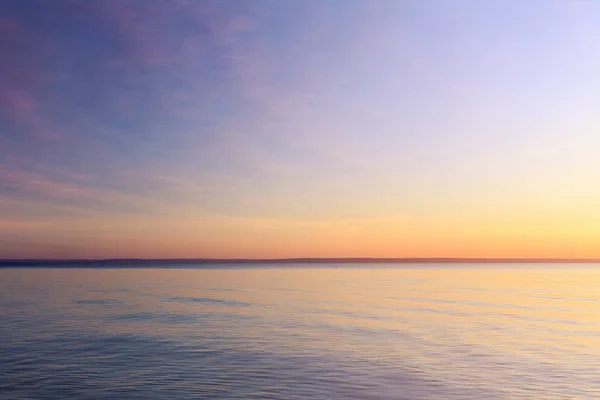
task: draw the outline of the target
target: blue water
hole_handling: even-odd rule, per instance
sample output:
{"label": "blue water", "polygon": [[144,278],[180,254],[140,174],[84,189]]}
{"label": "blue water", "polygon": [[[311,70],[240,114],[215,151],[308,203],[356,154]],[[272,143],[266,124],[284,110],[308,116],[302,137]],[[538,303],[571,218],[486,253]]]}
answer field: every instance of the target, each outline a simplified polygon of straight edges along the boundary
{"label": "blue water", "polygon": [[446,268],[361,266],[351,268],[270,266],[265,268],[217,269],[0,269],[0,399],[450,399],[600,399],[600,266],[506,267],[451,266]]}

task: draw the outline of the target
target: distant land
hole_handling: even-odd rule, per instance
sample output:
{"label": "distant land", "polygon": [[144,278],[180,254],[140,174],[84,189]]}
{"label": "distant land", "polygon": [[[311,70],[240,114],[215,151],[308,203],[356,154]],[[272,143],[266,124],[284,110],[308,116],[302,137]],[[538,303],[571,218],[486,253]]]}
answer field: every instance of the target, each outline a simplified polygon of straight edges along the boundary
{"label": "distant land", "polygon": [[501,264],[546,263],[600,263],[600,258],[580,258],[576,259],[564,258],[293,258],[271,259],[211,259],[207,258],[189,259],[124,259],[0,259],[0,268],[13,267],[55,267],[74,268],[81,267],[100,268],[104,267],[115,268],[148,267],[175,268],[179,266],[227,264],[232,265],[271,264],[474,264],[478,263]]}

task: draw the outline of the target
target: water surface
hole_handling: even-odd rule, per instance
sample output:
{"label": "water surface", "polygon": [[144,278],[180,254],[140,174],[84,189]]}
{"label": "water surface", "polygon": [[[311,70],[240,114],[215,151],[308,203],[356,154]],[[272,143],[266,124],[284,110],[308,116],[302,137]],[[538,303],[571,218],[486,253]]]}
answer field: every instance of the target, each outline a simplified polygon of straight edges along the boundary
{"label": "water surface", "polygon": [[215,269],[0,269],[0,399],[474,399],[600,399],[600,266],[528,266],[496,267],[472,266],[406,267],[359,266],[334,268],[330,266]]}

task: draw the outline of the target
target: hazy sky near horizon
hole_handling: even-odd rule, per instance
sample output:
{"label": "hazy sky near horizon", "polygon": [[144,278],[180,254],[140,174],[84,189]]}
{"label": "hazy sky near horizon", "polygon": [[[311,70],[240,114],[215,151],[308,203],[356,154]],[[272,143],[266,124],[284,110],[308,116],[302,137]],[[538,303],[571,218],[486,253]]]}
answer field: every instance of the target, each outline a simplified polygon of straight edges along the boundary
{"label": "hazy sky near horizon", "polygon": [[600,257],[600,2],[584,0],[455,0],[331,0],[327,1],[235,0],[0,0],[0,257],[355,257]]}

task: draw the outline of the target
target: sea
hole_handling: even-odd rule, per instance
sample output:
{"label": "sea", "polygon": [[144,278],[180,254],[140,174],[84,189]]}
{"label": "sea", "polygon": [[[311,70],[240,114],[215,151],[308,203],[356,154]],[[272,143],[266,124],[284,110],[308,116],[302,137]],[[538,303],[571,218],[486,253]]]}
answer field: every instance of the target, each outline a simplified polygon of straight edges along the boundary
{"label": "sea", "polygon": [[0,268],[0,399],[285,399],[380,399],[600,399],[600,265],[406,265],[282,265],[157,267],[144,268]]}

